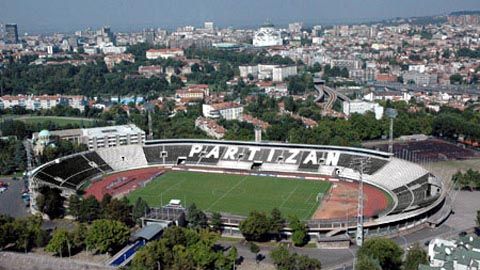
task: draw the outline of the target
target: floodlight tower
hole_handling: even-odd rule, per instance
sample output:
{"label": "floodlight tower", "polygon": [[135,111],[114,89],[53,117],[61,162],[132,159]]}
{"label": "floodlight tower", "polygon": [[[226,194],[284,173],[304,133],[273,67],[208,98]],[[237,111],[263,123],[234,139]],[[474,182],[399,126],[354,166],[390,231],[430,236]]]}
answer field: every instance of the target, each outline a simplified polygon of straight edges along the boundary
{"label": "floodlight tower", "polygon": [[392,108],[387,108],[386,113],[387,116],[390,120],[389,135],[389,139],[388,152],[393,153],[393,121],[396,117],[398,114],[397,110],[396,110]]}
{"label": "floodlight tower", "polygon": [[148,139],[151,140],[153,139],[153,134],[152,119],[152,115],[151,117],[152,111],[153,113],[155,109],[153,104],[148,102],[145,104],[145,108],[147,112],[148,122],[148,127],[149,131],[148,135]]}
{"label": "floodlight tower", "polygon": [[358,194],[357,217],[357,221],[355,241],[357,246],[361,247],[363,244],[364,234],[363,236],[364,210],[364,194],[363,175],[365,171],[369,165],[370,161],[370,157],[364,157],[360,156],[353,159],[351,165],[354,170],[358,171],[359,175],[359,190]]}

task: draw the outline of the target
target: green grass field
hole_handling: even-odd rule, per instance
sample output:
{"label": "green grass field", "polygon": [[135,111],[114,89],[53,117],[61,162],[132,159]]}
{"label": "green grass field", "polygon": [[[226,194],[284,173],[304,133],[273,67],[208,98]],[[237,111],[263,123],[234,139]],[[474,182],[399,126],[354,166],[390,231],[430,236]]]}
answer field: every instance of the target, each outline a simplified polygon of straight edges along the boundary
{"label": "green grass field", "polygon": [[246,216],[250,211],[255,210],[267,212],[276,207],[286,216],[293,214],[302,219],[309,219],[318,207],[317,196],[320,193],[326,194],[331,186],[329,182],[259,176],[230,175],[224,174],[185,172],[169,172],[150,182],[146,187],[137,189],[128,195],[128,199],[133,202],[139,197],[145,199],[149,205],[157,207],[168,203],[170,199],[181,199],[184,206],[194,203],[203,210],[209,212],[220,212]]}
{"label": "green grass field", "polygon": [[18,116],[6,115],[0,120],[11,119],[18,120],[22,121],[26,123],[35,125],[39,123],[51,122],[61,127],[69,124],[90,127],[94,124],[95,119],[76,117],[71,117],[49,116],[32,116],[26,115]]}

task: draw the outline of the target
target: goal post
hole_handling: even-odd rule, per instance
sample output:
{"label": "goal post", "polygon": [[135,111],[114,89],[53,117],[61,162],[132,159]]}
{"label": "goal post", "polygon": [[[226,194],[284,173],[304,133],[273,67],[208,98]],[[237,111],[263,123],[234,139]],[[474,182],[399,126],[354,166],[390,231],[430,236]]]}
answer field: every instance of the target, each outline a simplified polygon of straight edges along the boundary
{"label": "goal post", "polygon": [[317,202],[321,202],[322,201],[324,197],[324,193],[320,192],[316,195],[316,200]]}

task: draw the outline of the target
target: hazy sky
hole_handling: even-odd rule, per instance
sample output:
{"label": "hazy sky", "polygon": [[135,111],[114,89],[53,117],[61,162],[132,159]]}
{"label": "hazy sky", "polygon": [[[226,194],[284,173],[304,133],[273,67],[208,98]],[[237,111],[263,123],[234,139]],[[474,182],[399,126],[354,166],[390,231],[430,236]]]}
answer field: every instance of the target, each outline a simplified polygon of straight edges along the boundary
{"label": "hazy sky", "polygon": [[189,24],[199,26],[203,21],[210,20],[221,26],[255,26],[268,20],[274,24],[281,25],[294,21],[302,21],[309,24],[324,23],[350,22],[397,17],[404,17],[441,14],[459,10],[480,10],[480,0],[0,0],[0,22],[14,22],[18,24],[20,32],[29,31],[69,31],[78,30],[88,26],[95,27],[103,25],[111,25],[113,31],[132,29],[141,29],[145,27],[158,27],[169,28]]}

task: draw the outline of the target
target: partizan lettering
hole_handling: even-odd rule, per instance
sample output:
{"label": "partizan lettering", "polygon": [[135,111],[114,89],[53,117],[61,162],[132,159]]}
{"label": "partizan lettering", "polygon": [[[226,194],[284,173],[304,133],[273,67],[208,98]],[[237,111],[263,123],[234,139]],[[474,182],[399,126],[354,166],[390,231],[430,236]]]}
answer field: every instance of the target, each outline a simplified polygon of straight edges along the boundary
{"label": "partizan lettering", "polygon": [[340,155],[340,151],[321,151],[311,150],[289,149],[276,149],[272,148],[250,147],[227,146],[223,147],[217,145],[213,147],[199,144],[195,144],[191,146],[188,157],[191,158],[201,155],[205,158],[211,158],[220,159],[220,157],[224,160],[241,160],[248,161],[261,160],[261,155],[267,154],[265,162],[277,162],[277,160],[273,160],[275,156],[281,156],[286,164],[296,164],[300,162],[303,164],[319,165],[336,166],[338,163]]}

